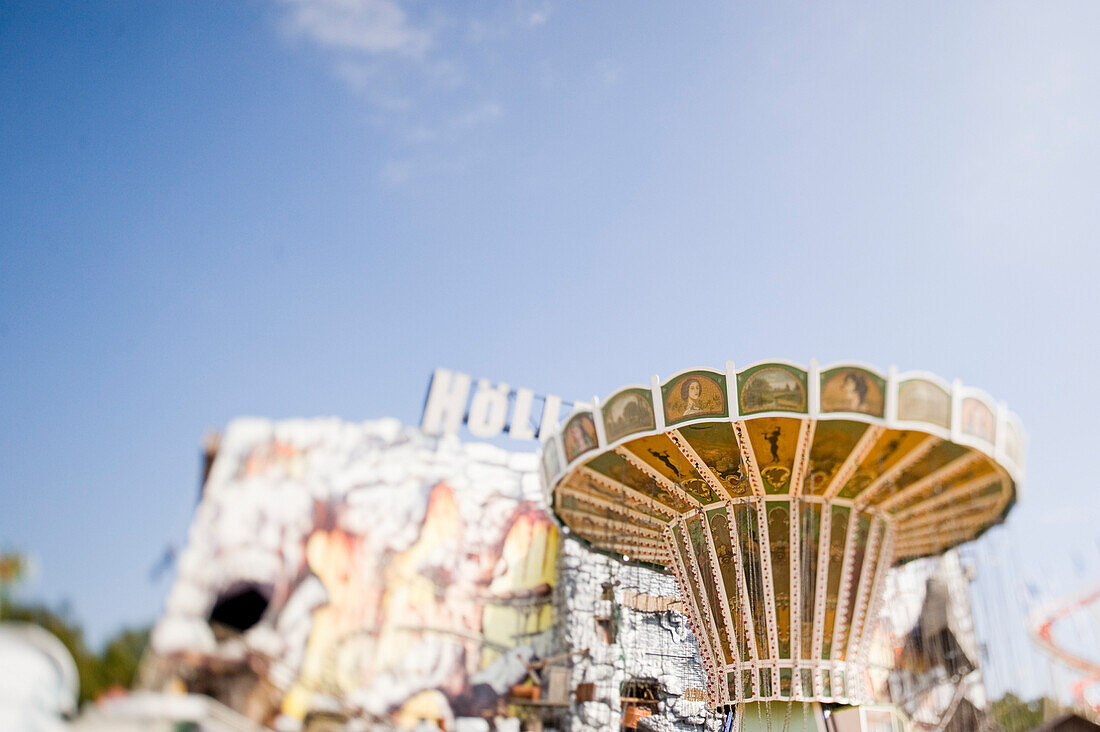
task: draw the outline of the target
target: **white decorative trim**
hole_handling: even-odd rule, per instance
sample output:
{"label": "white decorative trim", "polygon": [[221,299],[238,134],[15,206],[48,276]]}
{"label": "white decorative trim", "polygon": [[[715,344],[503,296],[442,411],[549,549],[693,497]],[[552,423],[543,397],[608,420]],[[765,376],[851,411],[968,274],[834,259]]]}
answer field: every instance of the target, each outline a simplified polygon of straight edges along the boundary
{"label": "white decorative trim", "polygon": [[793,498],[790,502],[790,527],[789,552],[791,609],[790,614],[791,636],[791,658],[793,663],[792,694],[795,698],[804,698],[809,696],[802,687],[800,673],[802,616],[801,597],[801,508],[803,502]]}
{"label": "white decorative trim", "polygon": [[741,454],[743,473],[748,477],[752,496],[763,498],[766,494],[751,445],[751,441],[746,432],[744,423],[738,422],[733,424],[734,431]]}
{"label": "white decorative trim", "polygon": [[815,420],[809,419],[802,419],[796,445],[796,453],[792,469],[789,492],[791,499],[796,499],[804,493],[805,482],[808,471],[809,459],[817,424]]}
{"label": "white decorative trim", "polygon": [[824,621],[827,598],[827,584],[830,554],[831,526],[831,505],[822,504],[815,583],[813,636],[812,634],[812,656],[815,662],[814,669],[814,694],[819,697],[823,695],[823,688],[820,667],[816,662],[822,658]]}
{"label": "white decorative trim", "polygon": [[817,360],[811,357],[807,371],[807,411],[810,418],[815,420],[818,419],[821,413],[820,400],[820,376],[821,372]]}
{"label": "white decorative trim", "polygon": [[740,419],[739,396],[739,391],[735,366],[733,361],[726,361],[726,368],[727,411],[731,422],[736,421]]}
{"label": "white decorative trim", "polygon": [[857,600],[855,612],[849,628],[849,634],[845,655],[845,659],[850,661],[855,659],[867,614],[867,608],[869,601],[877,564],[880,558],[879,550],[885,528],[885,522],[879,518],[872,521],[857,590]]}
{"label": "white decorative trim", "polygon": [[[766,504],[761,500],[757,500],[756,505],[761,566],[761,579],[763,587],[763,595],[762,599],[765,607],[765,616],[770,660],[775,661],[779,656],[777,621],[775,602],[775,594],[771,561],[770,541],[767,520]],[[773,691],[777,690],[778,678],[778,670],[773,666]]]}
{"label": "white decorative trim", "polygon": [[[655,428],[654,433],[663,433],[665,430],[665,424],[663,398],[659,376],[655,374],[651,377],[651,389],[655,422]],[[636,436],[642,436],[644,432]]]}

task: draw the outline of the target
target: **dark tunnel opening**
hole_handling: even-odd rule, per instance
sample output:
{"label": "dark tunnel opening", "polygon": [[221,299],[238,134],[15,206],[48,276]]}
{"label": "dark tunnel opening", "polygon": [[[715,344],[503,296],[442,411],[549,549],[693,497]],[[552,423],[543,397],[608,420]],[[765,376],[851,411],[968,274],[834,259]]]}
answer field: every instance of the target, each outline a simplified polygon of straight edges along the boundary
{"label": "dark tunnel opening", "polygon": [[219,594],[215,603],[208,616],[208,621],[211,626],[217,626],[238,633],[244,633],[260,621],[267,609],[270,597],[270,589],[259,585],[250,584],[236,586]]}

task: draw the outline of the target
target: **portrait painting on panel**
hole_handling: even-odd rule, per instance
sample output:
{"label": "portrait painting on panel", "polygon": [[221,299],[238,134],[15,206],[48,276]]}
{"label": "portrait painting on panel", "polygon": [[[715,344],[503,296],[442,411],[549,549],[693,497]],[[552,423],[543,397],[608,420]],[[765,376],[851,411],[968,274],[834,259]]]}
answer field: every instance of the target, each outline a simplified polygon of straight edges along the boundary
{"label": "portrait painting on panel", "polygon": [[563,439],[565,452],[566,462],[570,462],[580,455],[597,447],[597,435],[594,421],[590,413],[580,413],[570,418],[566,426]]}
{"label": "portrait painting on panel", "polygon": [[908,379],[900,385],[898,401],[898,419],[902,420],[927,422],[948,429],[950,425],[951,401],[950,394],[941,387],[930,381],[922,379]]}
{"label": "portrait painting on panel", "polygon": [[839,368],[823,372],[821,379],[821,412],[855,412],[880,417],[884,415],[885,402],[884,397],[885,380],[866,370],[857,368]]}
{"label": "portrait painting on panel", "polygon": [[679,377],[662,388],[666,420],[668,424],[706,416],[724,416],[728,414],[726,398],[724,390],[724,377],[704,372],[692,372]]}
{"label": "portrait painting on panel", "polygon": [[603,407],[602,412],[607,440],[612,443],[627,435],[649,430],[654,430],[656,426],[650,391],[642,388],[624,390],[613,396]]}
{"label": "portrait painting on panel", "polygon": [[768,411],[785,411],[802,412],[806,411],[805,375],[787,366],[775,365],[767,365],[752,369],[738,376],[740,409],[742,415]]}
{"label": "portrait painting on panel", "polygon": [[992,410],[980,400],[972,397],[967,397],[962,401],[961,416],[961,431],[965,434],[979,438],[991,444],[994,442],[996,421]]}

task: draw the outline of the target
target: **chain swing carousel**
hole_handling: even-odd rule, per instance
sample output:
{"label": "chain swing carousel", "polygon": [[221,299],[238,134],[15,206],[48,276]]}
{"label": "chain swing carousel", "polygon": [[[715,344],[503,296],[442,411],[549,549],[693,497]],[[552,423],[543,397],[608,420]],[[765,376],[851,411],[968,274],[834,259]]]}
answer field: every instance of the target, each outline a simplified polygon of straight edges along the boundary
{"label": "chain swing carousel", "polygon": [[1003,519],[1015,501],[1023,469],[1023,433],[1018,419],[980,390],[949,383],[925,372],[881,374],[858,363],[804,368],[790,362],[766,362],[738,370],[690,370],[647,386],[627,387],[589,408],[578,408],[543,448],[542,469],[556,515],[575,537],[610,555],[655,566],[675,576],[707,673],[706,699],[733,729],[771,728],[775,701],[781,729],[818,729],[822,702],[856,705],[870,701],[867,661],[869,639],[889,566],[938,553],[975,538]]}

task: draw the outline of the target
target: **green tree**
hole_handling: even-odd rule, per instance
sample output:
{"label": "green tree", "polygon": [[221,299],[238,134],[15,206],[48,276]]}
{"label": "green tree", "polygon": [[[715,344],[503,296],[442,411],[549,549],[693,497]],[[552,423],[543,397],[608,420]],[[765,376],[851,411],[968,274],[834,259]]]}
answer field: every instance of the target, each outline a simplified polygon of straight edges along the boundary
{"label": "green tree", "polygon": [[99,677],[100,689],[105,690],[118,686],[127,689],[132,688],[141,658],[148,644],[150,631],[147,627],[142,629],[124,629],[108,641],[99,657]]}
{"label": "green tree", "polygon": [[1043,722],[1045,707],[1053,702],[1045,698],[1041,698],[1027,701],[1020,698],[1011,692],[1007,692],[1002,698],[993,702],[991,706],[991,711],[994,719],[999,726],[1007,732],[1025,732],[1034,728]]}
{"label": "green tree", "polygon": [[71,616],[67,608],[54,611],[42,605],[25,605],[1,600],[0,617],[7,621],[26,622],[38,625],[57,637],[73,657],[80,681],[80,703],[98,698],[102,693],[113,687],[118,686],[128,689],[132,686],[140,660],[148,641],[149,629],[124,629],[107,641],[101,653],[93,653],[87,646],[82,628]]}

